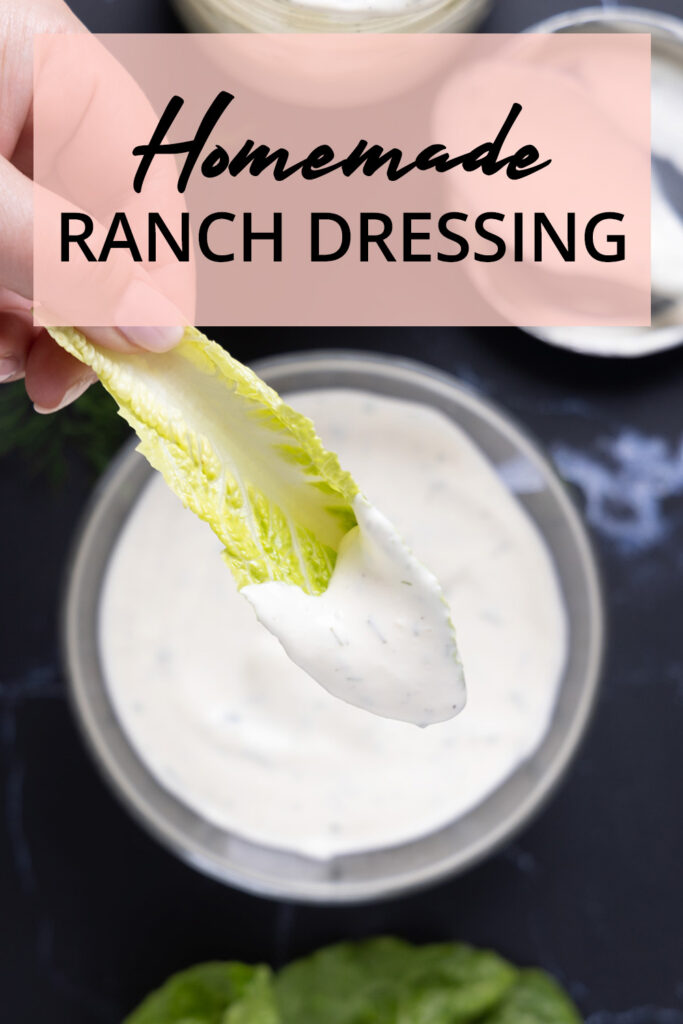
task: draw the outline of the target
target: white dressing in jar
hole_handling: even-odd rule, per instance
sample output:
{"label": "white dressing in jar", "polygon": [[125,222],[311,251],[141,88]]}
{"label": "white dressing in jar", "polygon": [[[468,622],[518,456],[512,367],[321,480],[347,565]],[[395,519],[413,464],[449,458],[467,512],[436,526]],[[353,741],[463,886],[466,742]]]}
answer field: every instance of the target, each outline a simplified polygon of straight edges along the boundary
{"label": "white dressing in jar", "polygon": [[398,32],[471,31],[482,20],[490,5],[490,0],[175,0],[179,13],[193,31],[228,32],[240,31],[268,33],[287,32]]}

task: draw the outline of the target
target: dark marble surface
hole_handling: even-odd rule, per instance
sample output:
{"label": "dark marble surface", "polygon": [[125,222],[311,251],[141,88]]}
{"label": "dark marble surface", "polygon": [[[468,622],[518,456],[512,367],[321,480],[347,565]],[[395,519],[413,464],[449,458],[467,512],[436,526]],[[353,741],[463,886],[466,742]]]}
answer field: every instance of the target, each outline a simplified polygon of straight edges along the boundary
{"label": "dark marble surface", "polygon": [[[606,363],[554,350],[511,330],[242,330],[221,336],[240,359],[307,347],[356,347],[416,356],[462,377],[505,406],[547,445],[564,474],[578,486],[603,564],[609,608],[610,640],[604,684],[592,730],[565,784],[539,819],[500,854],[464,876],[417,896],[358,908],[301,907],[249,897],[201,877],[161,849],[132,822],[99,779],[75,731],[59,666],[57,616],[64,555],[90,486],[76,475],[67,491],[52,496],[14,456],[0,464],[2,559],[0,674],[0,747],[2,778],[0,846],[0,1019],[8,1024],[115,1024],[145,992],[171,972],[198,960],[233,957],[277,964],[328,941],[389,931],[418,941],[457,938],[495,947],[518,962],[544,965],[568,985],[591,1024],[683,1024],[683,641],[680,580],[683,567],[683,350],[635,363]],[[88,26],[102,30],[170,30],[176,25],[163,0],[73,0]],[[488,27],[514,30],[561,6],[556,0],[501,0]],[[682,0],[661,0],[660,7],[683,13]]]}

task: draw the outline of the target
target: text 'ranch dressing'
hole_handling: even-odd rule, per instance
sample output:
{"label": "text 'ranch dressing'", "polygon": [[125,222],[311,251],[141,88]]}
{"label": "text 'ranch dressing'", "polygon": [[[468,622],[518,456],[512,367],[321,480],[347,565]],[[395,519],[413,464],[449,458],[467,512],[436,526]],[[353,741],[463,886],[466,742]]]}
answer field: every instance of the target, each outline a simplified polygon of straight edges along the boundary
{"label": "text 'ranch dressing'", "polygon": [[[325,445],[337,453],[375,509],[358,500],[360,525],[383,532],[383,511],[423,565],[435,569],[449,605],[468,682],[468,704],[459,716],[424,729],[367,713],[328,694],[287,657],[278,641],[260,625],[224,567],[217,538],[176,500],[160,478],[151,478],[124,526],[106,574],[100,606],[100,644],[104,675],[116,712],[135,749],[161,784],[210,822],[260,843],[320,858],[393,845],[419,837],[463,815],[499,786],[538,746],[549,724],[566,655],[567,619],[551,559],[534,525],[474,444],[445,416],[420,405],[349,390],[320,390],[286,396],[297,409],[312,418]],[[353,663],[367,666],[355,684],[385,700],[388,692],[381,671],[384,632],[396,618],[382,586],[382,606],[375,607],[364,655]],[[298,605],[271,601],[267,585],[243,589],[265,620],[274,613],[292,618],[299,658],[316,657],[314,629],[309,651]],[[354,600],[337,568],[330,586],[340,588],[329,608],[353,608]],[[419,642],[409,656],[440,659],[446,655]],[[415,691],[428,693],[432,679],[415,678]],[[307,601],[321,601],[299,592],[298,603],[310,621]],[[413,558],[408,571],[431,575]],[[343,657],[345,636],[332,640]],[[405,579],[424,591],[425,579]],[[449,612],[439,597],[439,614]],[[354,576],[353,549],[348,570]],[[368,594],[357,605],[367,608]]]}

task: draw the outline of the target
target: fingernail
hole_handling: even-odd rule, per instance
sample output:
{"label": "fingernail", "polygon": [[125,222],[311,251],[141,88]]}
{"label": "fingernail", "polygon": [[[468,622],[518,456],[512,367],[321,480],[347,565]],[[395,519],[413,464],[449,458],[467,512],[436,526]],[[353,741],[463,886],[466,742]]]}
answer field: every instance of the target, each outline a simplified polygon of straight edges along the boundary
{"label": "fingernail", "polygon": [[119,328],[120,332],[132,343],[153,352],[164,352],[170,350],[178,344],[184,333],[184,328],[179,326],[156,327],[144,326],[128,326]]}
{"label": "fingernail", "polygon": [[[142,348],[155,352],[164,352],[174,347],[183,337],[184,327],[175,325],[174,321],[182,319],[178,311],[171,303],[166,295],[150,286],[146,281],[135,279],[126,288],[118,307],[115,326],[128,341]],[[155,326],[136,326],[136,321],[151,324]],[[171,324],[174,326],[156,326],[154,321],[158,324]]]}
{"label": "fingernail", "polygon": [[19,360],[13,356],[4,356],[0,358],[0,382],[8,382],[15,379],[23,373],[23,367]]}
{"label": "fingernail", "polygon": [[78,380],[68,388],[57,405],[51,407],[47,407],[34,403],[34,410],[40,414],[50,414],[58,411],[66,407],[82,395],[96,378],[94,373]]}

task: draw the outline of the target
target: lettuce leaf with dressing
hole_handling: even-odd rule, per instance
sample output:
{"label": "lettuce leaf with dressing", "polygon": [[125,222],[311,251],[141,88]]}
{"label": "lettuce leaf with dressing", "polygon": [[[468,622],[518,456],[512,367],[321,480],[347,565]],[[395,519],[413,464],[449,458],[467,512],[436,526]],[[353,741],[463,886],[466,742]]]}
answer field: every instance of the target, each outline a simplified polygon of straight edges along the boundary
{"label": "lettuce leaf with dressing", "polygon": [[272,581],[299,585],[307,594],[320,594],[327,588],[342,537],[357,524],[351,504],[359,489],[350,475],[341,468],[336,455],[324,448],[311,421],[291,408],[262,379],[197,330],[189,327],[179,345],[168,353],[121,353],[97,347],[75,328],[50,328],[50,335],[71,354],[93,369],[140,440],[138,448],[183,503],[210,525],[225,546],[224,556],[239,587]]}

